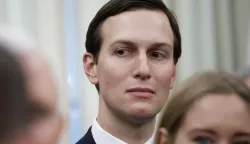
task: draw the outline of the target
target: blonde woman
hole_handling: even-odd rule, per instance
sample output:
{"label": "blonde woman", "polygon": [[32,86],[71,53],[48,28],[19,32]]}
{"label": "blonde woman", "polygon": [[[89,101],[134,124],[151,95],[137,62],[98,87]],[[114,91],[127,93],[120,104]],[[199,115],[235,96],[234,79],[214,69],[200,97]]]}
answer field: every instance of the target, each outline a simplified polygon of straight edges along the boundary
{"label": "blonde woman", "polygon": [[158,134],[156,137],[156,144],[250,144],[250,90],[244,83],[244,82],[232,75],[224,72],[209,71],[207,72],[201,72],[195,74],[176,87],[173,91],[160,119]]}

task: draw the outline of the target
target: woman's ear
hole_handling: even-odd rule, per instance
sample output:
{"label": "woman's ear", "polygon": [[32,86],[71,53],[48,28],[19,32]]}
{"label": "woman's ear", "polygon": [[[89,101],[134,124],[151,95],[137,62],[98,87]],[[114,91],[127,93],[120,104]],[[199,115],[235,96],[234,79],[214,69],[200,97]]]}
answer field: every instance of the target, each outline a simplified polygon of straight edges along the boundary
{"label": "woman's ear", "polygon": [[156,144],[167,144],[168,136],[167,130],[164,128],[159,128],[158,133],[158,137],[157,141],[158,143]]}

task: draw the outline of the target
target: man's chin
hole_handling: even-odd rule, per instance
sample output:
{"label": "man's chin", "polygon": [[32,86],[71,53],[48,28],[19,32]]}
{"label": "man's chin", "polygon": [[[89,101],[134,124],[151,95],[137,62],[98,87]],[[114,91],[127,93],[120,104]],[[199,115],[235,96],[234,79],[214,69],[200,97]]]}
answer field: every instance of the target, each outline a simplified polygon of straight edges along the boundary
{"label": "man's chin", "polygon": [[137,108],[139,109],[134,109],[130,114],[132,118],[136,121],[141,122],[146,122],[154,119],[158,113],[154,111],[150,110],[152,109],[139,108],[141,109]]}
{"label": "man's chin", "polygon": [[157,114],[159,111],[157,107],[158,106],[151,105],[153,104],[145,103],[136,103],[131,107],[130,111],[136,115],[140,115],[142,116],[146,115],[144,116],[150,115],[148,116],[153,116],[157,115]]}

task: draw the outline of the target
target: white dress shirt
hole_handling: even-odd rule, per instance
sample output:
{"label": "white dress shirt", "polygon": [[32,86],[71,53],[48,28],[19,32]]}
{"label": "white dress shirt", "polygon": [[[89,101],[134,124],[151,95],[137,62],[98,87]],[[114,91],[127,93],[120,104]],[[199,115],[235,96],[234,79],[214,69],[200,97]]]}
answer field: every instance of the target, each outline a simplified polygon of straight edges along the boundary
{"label": "white dress shirt", "polygon": [[[127,144],[127,143],[115,137],[106,131],[102,128],[101,127],[96,120],[97,119],[95,119],[92,126],[91,131],[94,139],[96,143],[97,144]],[[153,144],[154,139],[153,136],[144,144]]]}

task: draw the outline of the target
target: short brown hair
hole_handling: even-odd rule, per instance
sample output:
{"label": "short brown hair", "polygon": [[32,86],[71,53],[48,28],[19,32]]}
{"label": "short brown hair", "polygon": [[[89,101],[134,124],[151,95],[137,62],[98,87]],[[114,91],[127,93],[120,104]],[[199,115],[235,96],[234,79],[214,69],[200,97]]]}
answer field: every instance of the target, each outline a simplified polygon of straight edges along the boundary
{"label": "short brown hair", "polygon": [[174,89],[167,104],[163,111],[163,114],[161,118],[159,123],[159,127],[163,127],[167,129],[169,136],[170,144],[174,139],[175,135],[178,130],[180,125],[189,109],[196,101],[200,99],[204,96],[208,94],[229,94],[233,93],[236,94],[247,103],[250,108],[250,91],[243,81],[231,74],[225,72],[219,71],[207,71],[205,72],[199,72],[195,74],[183,82]]}

